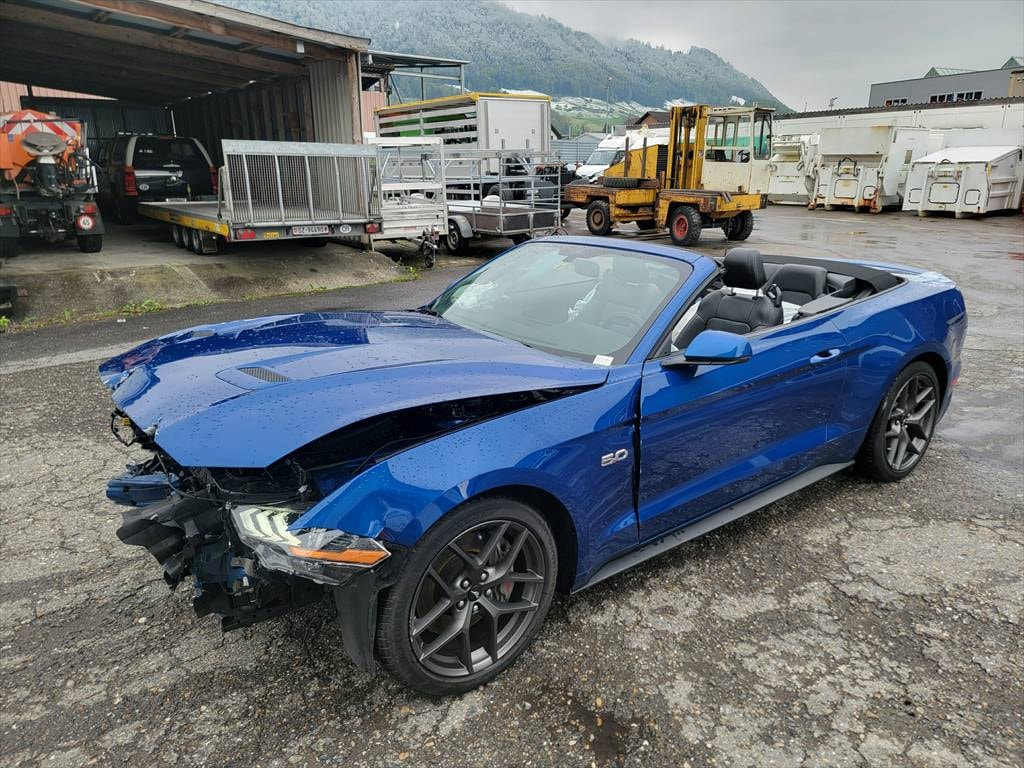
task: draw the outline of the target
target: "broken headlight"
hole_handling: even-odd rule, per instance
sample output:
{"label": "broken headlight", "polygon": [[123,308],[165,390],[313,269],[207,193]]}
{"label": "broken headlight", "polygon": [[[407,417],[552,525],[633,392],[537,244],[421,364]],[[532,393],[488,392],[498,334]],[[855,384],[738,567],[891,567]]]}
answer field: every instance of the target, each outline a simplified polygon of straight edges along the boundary
{"label": "broken headlight", "polygon": [[292,531],[287,527],[305,511],[286,507],[239,505],[232,508],[231,515],[235,530],[243,543],[253,550],[262,566],[328,585],[339,585],[344,583],[358,570],[372,567],[390,556],[390,552],[376,539],[351,534],[335,529],[311,528]]}

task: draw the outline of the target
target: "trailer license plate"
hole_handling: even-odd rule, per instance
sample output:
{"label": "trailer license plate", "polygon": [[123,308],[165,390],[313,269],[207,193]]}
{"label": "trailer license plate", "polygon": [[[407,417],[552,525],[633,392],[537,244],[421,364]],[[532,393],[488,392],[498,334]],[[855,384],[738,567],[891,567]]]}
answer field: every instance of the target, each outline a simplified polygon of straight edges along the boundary
{"label": "trailer license plate", "polygon": [[330,227],[326,225],[313,225],[309,226],[295,226],[291,228],[291,233],[293,236],[306,235],[324,235],[330,233]]}

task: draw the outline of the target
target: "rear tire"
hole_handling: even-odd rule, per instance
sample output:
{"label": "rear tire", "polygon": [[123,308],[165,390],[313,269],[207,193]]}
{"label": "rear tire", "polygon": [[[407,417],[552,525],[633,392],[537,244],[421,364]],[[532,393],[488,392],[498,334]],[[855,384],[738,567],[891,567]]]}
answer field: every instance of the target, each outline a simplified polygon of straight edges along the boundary
{"label": "rear tire", "polygon": [[185,238],[186,246],[189,251],[197,254],[201,253],[201,249],[199,240],[198,231],[190,228],[183,229],[183,231]]}
{"label": "rear tire", "polygon": [[907,365],[891,384],[876,413],[857,458],[858,468],[870,477],[883,482],[893,482],[901,480],[912,472],[926,453],[934,433],[940,406],[940,388],[938,378],[932,366],[922,361]]}
{"label": "rear tire", "polygon": [[670,236],[675,245],[684,246],[696,243],[700,237],[702,226],[700,213],[693,206],[679,205],[670,215],[668,224]]}
{"label": "rear tire", "polygon": [[611,223],[610,210],[608,202],[604,200],[595,200],[587,207],[586,221],[588,229],[594,236],[606,236],[611,230]]}
{"label": "rear tire", "polygon": [[0,240],[0,258],[6,259],[15,257],[18,253],[19,249],[18,239],[15,237],[2,237]]}
{"label": "rear tire", "polygon": [[100,234],[91,234],[87,235],[76,235],[78,251],[85,253],[93,253],[101,251],[102,247],[102,242],[103,236]]}
{"label": "rear tire", "polygon": [[744,241],[749,238],[753,230],[754,222],[752,211],[742,211],[741,213],[729,220],[724,228],[726,238],[731,241]]}
{"label": "rear tire", "polygon": [[177,224],[171,224],[171,233],[174,244],[179,248],[186,248],[186,243],[185,232],[181,226]]}
{"label": "rear tire", "polygon": [[485,497],[466,502],[436,523],[407,554],[394,584],[381,599],[377,637],[377,654],[386,669],[402,683],[426,695],[439,696],[460,694],[490,681],[517,659],[538,634],[552,601],[558,568],[556,545],[549,526],[535,509],[517,500],[504,497]]}
{"label": "rear tire", "polygon": [[462,234],[458,224],[451,220],[448,225],[448,231],[445,238],[445,245],[450,254],[458,256],[465,255],[468,249],[468,241]]}

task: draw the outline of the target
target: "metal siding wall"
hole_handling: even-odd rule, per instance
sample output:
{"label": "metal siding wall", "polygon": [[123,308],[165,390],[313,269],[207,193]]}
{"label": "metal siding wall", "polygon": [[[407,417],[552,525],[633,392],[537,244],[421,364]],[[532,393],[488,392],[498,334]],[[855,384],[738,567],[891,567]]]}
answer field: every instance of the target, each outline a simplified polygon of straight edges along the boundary
{"label": "metal siding wall", "polygon": [[221,139],[276,140],[313,141],[313,133],[307,110],[303,105],[304,91],[309,88],[304,78],[280,78],[269,83],[254,85],[183,102],[173,107],[179,135],[199,138],[207,148],[216,164],[222,164]]}
{"label": "metal siding wall", "polygon": [[346,72],[346,62],[330,60],[314,62],[308,65],[311,103],[314,126],[312,139],[321,142],[350,143],[354,141],[353,118],[362,119],[352,114],[350,93]]}

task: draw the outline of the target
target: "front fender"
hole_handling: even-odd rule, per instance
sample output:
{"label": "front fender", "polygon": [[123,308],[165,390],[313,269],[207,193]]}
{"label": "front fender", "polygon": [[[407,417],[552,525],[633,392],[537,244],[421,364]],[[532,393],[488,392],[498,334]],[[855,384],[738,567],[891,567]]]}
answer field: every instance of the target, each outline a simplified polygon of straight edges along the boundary
{"label": "front fender", "polygon": [[[508,486],[530,486],[556,497],[567,510],[577,531],[578,575],[637,542],[637,526],[632,494],[634,413],[639,379],[635,375],[588,391],[512,413],[451,433],[409,449],[384,460],[344,484],[292,524],[293,529],[316,527],[338,529],[410,547],[443,515],[470,498]],[[624,450],[630,459],[602,466],[602,456]]]}
{"label": "front fender", "polygon": [[471,239],[474,235],[472,227],[466,217],[461,215],[449,215],[449,222],[455,224],[458,228],[461,234],[464,239]]}

